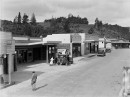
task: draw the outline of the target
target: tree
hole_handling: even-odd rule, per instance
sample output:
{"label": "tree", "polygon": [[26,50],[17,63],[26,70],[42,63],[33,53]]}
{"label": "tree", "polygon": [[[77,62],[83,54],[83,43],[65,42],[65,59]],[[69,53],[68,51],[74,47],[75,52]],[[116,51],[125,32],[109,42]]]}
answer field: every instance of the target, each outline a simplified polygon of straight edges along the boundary
{"label": "tree", "polygon": [[74,16],[70,13],[68,16],[68,18],[69,18]]}
{"label": "tree", "polygon": [[36,21],[35,14],[33,13],[30,21],[32,22],[29,22],[33,25],[36,25]]}
{"label": "tree", "polygon": [[16,16],[13,21],[14,24],[18,23],[18,17]]}
{"label": "tree", "polygon": [[28,14],[27,16],[25,12],[23,16],[23,17],[22,21],[23,19],[22,23],[24,24],[27,24],[28,22]]}
{"label": "tree", "polygon": [[91,27],[88,32],[90,34],[94,33],[94,29],[95,28]]}
{"label": "tree", "polygon": [[101,30],[101,29],[103,25],[102,21],[98,20],[98,18],[96,18],[95,21],[95,28],[99,30]]}
{"label": "tree", "polygon": [[82,23],[85,24],[89,25],[87,24],[89,23],[87,18],[86,17],[82,19]]}
{"label": "tree", "polygon": [[21,15],[19,11],[18,18],[18,24],[21,24]]}
{"label": "tree", "polygon": [[99,21],[97,17],[95,20],[95,28],[98,28]]}
{"label": "tree", "polygon": [[99,21],[98,26],[100,28],[102,28],[103,24],[102,21]]}
{"label": "tree", "polygon": [[70,24],[68,20],[67,19],[64,26],[64,30],[68,33],[70,33],[70,27],[69,26]]}
{"label": "tree", "polygon": [[26,24],[24,25],[23,26],[23,34],[29,36],[33,35],[32,34],[31,28],[32,29],[30,24]]}

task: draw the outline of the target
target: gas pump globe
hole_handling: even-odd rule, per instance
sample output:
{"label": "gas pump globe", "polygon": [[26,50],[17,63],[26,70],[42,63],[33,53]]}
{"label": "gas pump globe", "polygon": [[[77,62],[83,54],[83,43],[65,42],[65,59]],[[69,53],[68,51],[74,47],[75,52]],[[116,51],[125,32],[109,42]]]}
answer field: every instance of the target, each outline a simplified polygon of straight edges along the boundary
{"label": "gas pump globe", "polygon": [[3,58],[6,58],[6,54],[5,55],[4,53]]}

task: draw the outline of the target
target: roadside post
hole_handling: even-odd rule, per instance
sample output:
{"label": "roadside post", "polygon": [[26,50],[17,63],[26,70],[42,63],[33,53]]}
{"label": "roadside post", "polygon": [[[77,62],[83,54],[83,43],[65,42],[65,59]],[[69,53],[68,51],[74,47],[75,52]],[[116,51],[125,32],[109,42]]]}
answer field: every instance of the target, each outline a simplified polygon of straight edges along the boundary
{"label": "roadside post", "polygon": [[8,63],[9,67],[8,70],[9,80],[9,84],[13,83],[12,82],[11,77],[11,72],[12,60],[12,54],[9,54],[8,59],[8,61],[9,65]]}
{"label": "roadside post", "polygon": [[12,40],[8,40],[7,43],[7,47],[8,61],[8,77],[9,81],[8,79],[9,84],[10,84],[14,83],[12,81],[12,77],[11,77],[13,70],[14,72],[14,67],[13,62],[14,64],[13,60],[14,56],[13,58],[13,54],[15,54],[15,42],[12,38]]}

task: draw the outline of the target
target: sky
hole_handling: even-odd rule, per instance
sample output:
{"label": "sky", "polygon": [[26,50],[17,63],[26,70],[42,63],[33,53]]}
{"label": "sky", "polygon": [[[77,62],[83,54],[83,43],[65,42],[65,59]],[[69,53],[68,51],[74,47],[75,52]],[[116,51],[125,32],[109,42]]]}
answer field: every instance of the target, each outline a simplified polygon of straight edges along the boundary
{"label": "sky", "polygon": [[29,17],[29,20],[31,17],[34,12],[37,22],[42,22],[46,19],[49,19],[53,17],[55,18],[63,16],[64,17],[68,17],[68,14],[72,14],[75,16],[86,17],[88,20],[90,24],[94,24],[96,17],[104,23],[115,24],[117,24],[124,27],[130,27],[130,0],[0,0],[0,19],[4,19],[13,21],[13,19],[17,16],[20,11],[22,17],[25,12]]}

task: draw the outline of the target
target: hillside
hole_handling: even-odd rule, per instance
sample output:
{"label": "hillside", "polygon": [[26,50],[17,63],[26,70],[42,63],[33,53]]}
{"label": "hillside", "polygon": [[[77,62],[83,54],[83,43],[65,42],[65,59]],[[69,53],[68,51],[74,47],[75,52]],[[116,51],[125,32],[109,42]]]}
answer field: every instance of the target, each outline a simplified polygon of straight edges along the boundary
{"label": "hillside", "polygon": [[12,32],[14,36],[22,35],[23,36],[40,37],[42,35],[44,37],[49,34],[60,33],[85,33],[89,35],[97,36],[102,37],[104,36],[108,38],[122,38],[130,40],[130,35],[129,28],[127,27],[123,27],[116,25],[107,24],[103,24],[99,25],[95,23],[96,24],[90,24],[86,23],[86,18],[83,22],[84,19],[80,18],[76,18],[78,19],[77,21],[75,17],[73,20],[73,18],[69,19],[70,18],[63,18],[62,16],[62,18],[46,20],[44,22],[40,22],[35,25],[27,24],[17,24],[7,20],[1,20],[1,26],[0,30]]}
{"label": "hillside", "polygon": [[[129,28],[125,27],[118,27],[120,28],[116,27],[114,26],[116,25],[109,25],[105,26],[107,25],[102,25],[102,27],[98,28],[96,28],[94,24],[88,24],[90,25],[82,24],[78,24],[78,31],[81,33],[85,33],[89,35],[96,35],[100,37],[103,37],[104,36],[108,38],[122,38],[130,40],[130,35]],[[75,32],[75,29],[77,30],[77,28],[74,28],[75,27],[71,28],[72,32]]]}

